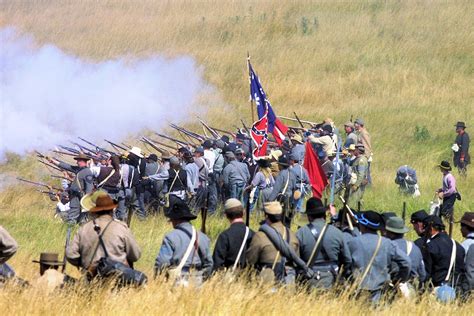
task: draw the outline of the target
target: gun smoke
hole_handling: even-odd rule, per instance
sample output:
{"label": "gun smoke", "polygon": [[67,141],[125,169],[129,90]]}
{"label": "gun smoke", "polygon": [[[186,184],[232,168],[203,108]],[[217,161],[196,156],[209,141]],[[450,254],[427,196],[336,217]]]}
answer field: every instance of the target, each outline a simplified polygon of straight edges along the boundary
{"label": "gun smoke", "polygon": [[101,143],[105,137],[117,141],[148,128],[157,130],[169,121],[183,121],[195,107],[201,95],[212,90],[202,77],[201,69],[191,57],[185,56],[169,59],[158,56],[140,60],[127,58],[121,58],[99,62],[90,62],[66,53],[52,45],[37,46],[31,37],[21,36],[12,28],[0,30],[0,122],[0,160],[4,159],[6,151],[21,154],[34,149],[50,149],[59,144],[64,144],[71,140],[76,141],[78,135]]}

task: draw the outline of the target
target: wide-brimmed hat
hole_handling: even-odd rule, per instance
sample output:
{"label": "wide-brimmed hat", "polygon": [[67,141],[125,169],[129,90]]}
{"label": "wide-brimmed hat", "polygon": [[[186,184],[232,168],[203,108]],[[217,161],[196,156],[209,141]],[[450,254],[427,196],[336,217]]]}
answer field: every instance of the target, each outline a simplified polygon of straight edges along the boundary
{"label": "wide-brimmed hat", "polygon": [[283,155],[278,158],[278,165],[284,166],[288,167],[289,166],[289,162],[287,157]]}
{"label": "wide-brimmed hat", "polygon": [[257,165],[262,168],[270,168],[271,164],[269,160],[264,158],[261,158],[256,160]]}
{"label": "wide-brimmed hat", "polygon": [[466,127],[465,122],[460,121],[456,123],[455,127],[459,128],[463,128],[465,129]]}
{"label": "wide-brimmed hat", "polygon": [[382,216],[378,213],[374,211],[369,210],[369,211],[360,212],[356,217],[358,221],[361,225],[374,230],[378,230],[382,228],[383,220]]}
{"label": "wide-brimmed hat", "polygon": [[303,139],[302,139],[301,135],[297,134],[294,134],[291,138],[291,140],[297,142],[301,144],[303,143]]}
{"label": "wide-brimmed hat", "polygon": [[56,253],[41,253],[40,256],[39,260],[34,260],[31,262],[47,265],[56,266],[60,266],[64,265],[64,262],[60,261],[59,260],[59,255]]}
{"label": "wide-brimmed hat", "polygon": [[269,155],[269,157],[275,160],[278,160],[280,156],[284,155],[283,154],[281,150],[272,150]]}
{"label": "wide-brimmed hat", "polygon": [[168,160],[173,156],[169,153],[171,152],[165,151],[161,154],[161,159],[164,160]]}
{"label": "wide-brimmed hat", "polygon": [[403,219],[397,216],[393,216],[395,217],[390,217],[386,222],[385,226],[385,230],[398,234],[404,234],[408,232],[409,230],[405,225]]}
{"label": "wide-brimmed hat", "polygon": [[452,169],[452,168],[449,162],[447,161],[443,161],[437,166],[440,168],[444,170],[451,171]]}
{"label": "wide-brimmed hat", "polygon": [[282,214],[282,207],[280,203],[276,201],[272,202],[268,202],[264,204],[264,211],[266,214],[273,215],[278,215]]}
{"label": "wide-brimmed hat", "polygon": [[118,205],[118,202],[115,201],[107,194],[103,195],[99,195],[96,200],[96,206],[90,209],[89,212],[91,213],[105,211],[111,211],[115,209]]}
{"label": "wide-brimmed hat", "polygon": [[186,202],[181,199],[180,198],[173,195],[169,195],[170,201],[170,206],[166,214],[165,215],[171,220],[182,220],[189,221],[193,220],[197,218],[197,216],[192,213],[189,207]]}
{"label": "wide-brimmed hat", "polygon": [[312,197],[307,200],[306,205],[306,214],[312,216],[321,216],[325,214],[327,210],[327,208],[320,199],[319,199],[315,197]]}
{"label": "wide-brimmed hat", "polygon": [[347,121],[344,125],[345,127],[349,127],[353,129],[354,129],[354,123],[350,121]]}
{"label": "wide-brimmed hat", "polygon": [[132,147],[132,149],[128,152],[131,153],[139,157],[140,158],[144,158],[143,154],[142,153],[140,148],[138,147]]}
{"label": "wide-brimmed hat", "polygon": [[473,228],[474,228],[474,212],[465,212],[460,221],[460,223],[470,227]]}
{"label": "wide-brimmed hat", "polygon": [[83,153],[79,153],[78,155],[73,158],[74,160],[78,161],[80,160],[87,161],[91,160],[89,159],[91,158]]}
{"label": "wide-brimmed hat", "polygon": [[83,196],[80,201],[81,208],[86,212],[96,206],[96,202],[97,198],[101,195],[107,195],[107,192],[106,192],[102,190],[99,190],[92,192]]}
{"label": "wide-brimmed hat", "polygon": [[398,215],[394,212],[388,211],[389,212],[385,212],[381,213],[382,218],[384,222],[384,224],[386,224],[388,220],[392,217],[396,217]]}

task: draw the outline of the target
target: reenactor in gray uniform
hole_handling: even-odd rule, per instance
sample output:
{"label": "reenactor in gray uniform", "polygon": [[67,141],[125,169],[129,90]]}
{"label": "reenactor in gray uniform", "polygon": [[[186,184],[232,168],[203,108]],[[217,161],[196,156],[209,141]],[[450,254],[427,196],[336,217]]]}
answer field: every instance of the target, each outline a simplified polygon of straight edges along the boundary
{"label": "reenactor in gray uniform", "polygon": [[311,287],[328,289],[333,286],[341,268],[347,273],[350,269],[351,259],[347,244],[344,240],[343,233],[335,227],[326,223],[325,219],[327,209],[319,199],[312,197],[306,202],[306,213],[309,223],[298,230],[296,236],[299,241],[299,248],[300,256],[315,273],[315,277],[308,281]]}
{"label": "reenactor in gray uniform", "polygon": [[[102,192],[98,192],[85,196],[82,205],[96,205],[88,210],[93,219],[80,227],[66,251],[66,257],[68,262],[75,266],[82,268],[86,273],[89,280],[93,278],[97,275],[97,266],[101,258],[108,256],[111,260],[117,261],[133,269],[133,264],[141,257],[141,251],[127,224],[112,217],[113,211],[118,205],[108,194]],[[104,243],[104,247],[100,246],[98,234],[101,234]],[[96,202],[88,202],[84,200],[94,199]]]}
{"label": "reenactor in gray uniform", "polygon": [[294,175],[296,182],[296,188],[295,192],[299,192],[296,194],[294,194],[294,206],[297,211],[302,211],[302,205],[304,200],[307,193],[311,192],[311,186],[309,177],[307,171],[299,162],[299,157],[291,153],[290,158],[290,166],[289,171]]}
{"label": "reenactor in gray uniform", "polygon": [[[351,240],[348,245],[351,254],[352,264],[351,264],[354,280],[358,284],[359,294],[368,294],[371,302],[375,304],[379,302],[386,285],[390,282],[394,283],[398,282],[405,282],[409,279],[410,269],[410,258],[390,240],[377,234],[377,231],[381,229],[383,222],[382,216],[374,211],[361,212],[357,217],[362,235]],[[394,274],[394,267],[398,272]]]}
{"label": "reenactor in gray uniform", "polygon": [[199,285],[211,274],[213,267],[213,262],[209,237],[194,228],[190,221],[196,219],[196,215],[192,214],[187,204],[182,200],[174,196],[170,196],[170,211],[167,215],[174,229],[165,235],[162,244],[155,262],[155,275],[158,273],[164,273],[170,278],[174,278],[177,285],[187,285],[191,283],[195,285]]}
{"label": "reenactor in gray uniform", "polygon": [[292,208],[293,198],[293,194],[297,189],[296,178],[294,174],[289,170],[289,164],[288,160],[285,156],[281,156],[278,160],[278,164],[280,171],[276,177],[272,192],[269,197],[269,201],[279,201],[283,205],[284,211],[284,224],[288,225],[291,220],[292,216],[289,212]]}
{"label": "reenactor in gray uniform", "polygon": [[70,208],[68,212],[67,221],[70,224],[75,224],[85,220],[85,215],[81,211],[80,201],[83,196],[93,191],[94,187],[92,170],[88,168],[89,157],[81,153],[73,159],[77,161],[77,166],[73,166],[64,162],[60,162],[54,159],[48,157],[49,162],[56,165],[65,170],[75,174],[75,178],[71,183],[69,188]]}
{"label": "reenactor in gray uniform", "polygon": [[242,200],[243,196],[243,191],[250,179],[250,174],[247,165],[244,163],[237,161],[234,153],[230,152],[226,152],[225,157],[228,163],[223,170],[222,177],[225,190],[226,189],[228,198],[234,198]]}
{"label": "reenactor in gray uniform", "polygon": [[368,177],[368,162],[366,156],[364,156],[364,152],[365,148],[362,144],[358,144],[355,146],[355,150],[350,150],[355,157],[356,157],[351,166],[352,175],[351,176],[350,186],[348,189],[349,196],[346,200],[352,208],[356,208],[361,200],[362,200],[366,185],[368,184],[367,175]]}
{"label": "reenactor in gray uniform", "polygon": [[409,241],[403,238],[405,233],[406,233],[410,230],[405,226],[403,219],[399,217],[395,216],[388,219],[385,225],[385,236],[394,242],[399,248],[401,250],[408,255],[411,261],[411,266],[410,279],[416,282],[423,283],[426,278],[426,272],[421,251],[421,249],[411,241]]}
{"label": "reenactor in gray uniform", "polygon": [[13,268],[6,263],[17,251],[18,245],[14,238],[0,225],[0,284],[9,279],[13,278],[15,275]]}

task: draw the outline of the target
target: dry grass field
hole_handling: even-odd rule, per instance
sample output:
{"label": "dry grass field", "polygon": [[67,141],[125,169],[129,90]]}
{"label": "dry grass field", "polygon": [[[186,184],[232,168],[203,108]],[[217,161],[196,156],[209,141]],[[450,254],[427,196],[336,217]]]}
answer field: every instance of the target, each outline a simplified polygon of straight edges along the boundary
{"label": "dry grass field", "polygon": [[[443,159],[450,159],[456,121],[466,121],[469,132],[474,123],[474,9],[471,1],[153,1],[12,1],[0,0],[0,27],[13,26],[22,34],[32,35],[39,44],[51,43],[70,54],[96,62],[123,56],[146,57],[157,54],[166,56],[191,55],[202,67],[205,78],[212,85],[221,104],[207,107],[206,119],[215,125],[231,129],[237,116],[250,122],[246,54],[250,52],[253,64],[277,113],[291,116],[294,110],[303,118],[314,121],[332,117],[339,127],[352,116],[363,117],[372,136],[375,155],[373,165],[374,186],[366,194],[364,208],[400,212],[403,200],[393,182],[396,169],[405,163],[415,167],[419,174],[422,195],[418,200],[407,199],[409,213],[428,206],[434,191],[441,185],[441,174],[434,166]],[[442,306],[429,296],[416,303],[402,300],[379,310],[369,310],[363,303],[348,299],[347,295],[291,293],[284,289],[272,294],[267,288],[242,281],[229,284],[221,278],[217,278],[200,289],[174,289],[162,280],[152,282],[145,290],[113,292],[102,290],[91,293],[81,289],[55,296],[46,296],[31,289],[20,293],[13,289],[0,291],[0,310],[5,314],[207,314],[282,314],[297,313],[415,315],[436,314],[471,315],[474,304]],[[3,190],[0,194],[0,221],[20,243],[20,250],[11,261],[20,276],[31,280],[37,272],[31,260],[45,250],[62,252],[66,228],[52,218],[52,203],[32,190],[18,185]],[[132,229],[144,251],[137,268],[150,274],[163,235],[170,227],[162,217],[155,217],[144,223],[132,222]],[[0,170],[4,176],[21,175],[36,179],[47,179],[34,159],[10,154]],[[458,187],[464,199],[456,205],[456,219],[466,210],[473,210],[474,181],[472,172],[466,180],[459,180]],[[221,218],[212,218],[208,225],[213,241],[226,224]],[[415,126],[427,127],[429,137],[417,141]],[[462,239],[456,226],[455,238]],[[73,268],[68,267],[69,273],[77,275]],[[157,121],[156,130],[164,125]]]}

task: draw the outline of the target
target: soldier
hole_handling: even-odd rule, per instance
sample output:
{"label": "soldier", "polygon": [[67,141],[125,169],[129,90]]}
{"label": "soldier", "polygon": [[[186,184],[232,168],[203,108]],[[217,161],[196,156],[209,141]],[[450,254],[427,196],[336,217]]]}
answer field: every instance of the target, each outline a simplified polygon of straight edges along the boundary
{"label": "soldier", "polygon": [[463,216],[460,221],[461,225],[461,231],[462,235],[465,239],[461,245],[462,245],[466,252],[465,263],[465,269],[466,277],[469,288],[470,291],[474,291],[474,212],[466,212]]}
{"label": "soldier", "polygon": [[234,153],[230,152],[226,152],[225,156],[228,163],[227,164],[223,171],[222,177],[225,189],[226,189],[228,198],[234,198],[238,199],[242,201],[243,197],[243,192],[246,185],[250,179],[250,174],[247,165],[243,163],[236,160]]}
{"label": "soldier", "polygon": [[183,153],[183,158],[185,162],[185,165],[184,170],[186,171],[187,185],[188,192],[190,192],[193,196],[196,194],[199,187],[199,169],[197,165],[194,161],[193,154],[189,151],[187,151]]}
{"label": "soldier", "polygon": [[40,260],[33,260],[34,263],[39,263],[40,269],[40,277],[33,282],[33,286],[46,292],[50,293],[59,288],[61,288],[65,285],[72,284],[76,281],[75,279],[58,271],[59,266],[63,266],[65,262],[58,261],[58,253],[40,253]]}
{"label": "soldier", "polygon": [[174,229],[165,235],[162,244],[155,262],[155,275],[158,273],[165,273],[170,277],[175,278],[176,285],[187,285],[191,283],[199,285],[212,273],[213,263],[210,247],[210,241],[207,236],[193,227],[190,221],[196,219],[196,215],[192,214],[187,204],[182,200],[175,197],[171,197],[170,202],[170,211],[167,215]]}
{"label": "soldier", "polygon": [[365,127],[365,125],[364,121],[360,118],[359,118],[354,122],[354,126],[358,134],[358,142],[356,143],[359,143],[363,144],[365,150],[363,154],[364,154],[367,159],[368,163],[367,177],[369,185],[371,182],[371,177],[370,168],[372,160],[373,154],[371,143],[371,138],[369,133]]}
{"label": "soldier", "polygon": [[257,160],[258,169],[250,184],[246,189],[246,191],[250,191],[250,197],[254,196],[251,200],[251,211],[261,200],[261,205],[269,201],[269,197],[273,189],[275,182],[270,167],[270,161],[262,158]]}
{"label": "soldier", "polygon": [[416,280],[421,283],[425,282],[426,276],[426,272],[420,248],[412,242],[407,240],[403,238],[405,233],[406,233],[410,230],[405,226],[403,219],[396,216],[394,216],[389,218],[386,222],[385,227],[385,236],[394,242],[402,251],[408,255],[411,261],[411,266],[410,279],[414,281]]}
{"label": "soldier", "polygon": [[18,245],[14,238],[9,234],[7,230],[0,226],[0,283],[12,278],[16,275],[12,267],[6,263],[17,251]]}
{"label": "soldier", "polygon": [[398,168],[396,175],[395,182],[399,187],[399,191],[404,194],[411,195],[414,197],[420,196],[419,186],[418,185],[416,171],[412,168],[406,165],[405,165]]}
{"label": "soldier", "polygon": [[146,161],[142,153],[140,148],[136,147],[131,147],[133,148],[129,151],[128,158],[128,162],[131,166],[135,167],[138,172],[138,182],[135,186],[135,196],[137,200],[138,206],[137,214],[138,218],[142,220],[146,218],[147,214],[145,207],[145,187],[146,181],[143,180],[146,176]]}
{"label": "soldier", "polygon": [[305,145],[304,145],[302,137],[298,134],[294,134],[291,138],[291,143],[292,141],[293,146],[291,150],[291,156],[296,157],[297,161],[299,164],[303,163],[305,155]]}
{"label": "soldier", "polygon": [[323,125],[322,128],[321,135],[319,136],[315,136],[310,133],[308,136],[308,139],[311,143],[316,144],[322,146],[323,151],[325,152],[326,156],[329,156],[336,152],[336,146],[338,144],[334,142],[333,135],[333,128],[329,125]]}
{"label": "soldier", "polygon": [[[445,230],[445,226],[442,221],[438,216],[431,215],[424,219],[424,225],[426,240],[424,247],[422,249],[423,259],[425,263],[427,275],[427,280],[436,288],[446,284],[453,284],[454,288],[461,284],[458,281],[462,280],[461,276],[463,275],[464,271],[465,250],[462,246],[449,237]],[[451,274],[447,275],[450,268],[452,259],[454,260],[454,268],[451,269]],[[453,251],[453,244],[456,246],[454,259],[452,257]]]}
{"label": "soldier", "polygon": [[215,180],[216,184],[217,194],[217,204],[221,203],[225,200],[223,190],[220,179],[224,168],[225,163],[225,159],[223,154],[223,150],[225,146],[225,144],[223,140],[219,139],[214,142],[214,151],[216,155],[216,158],[213,169],[213,176]]}
{"label": "soldier", "polygon": [[419,238],[414,242],[416,246],[420,249],[423,249],[423,247],[425,243],[425,236],[424,225],[423,223],[425,219],[429,216],[425,210],[420,210],[416,212],[415,212],[411,215],[411,219],[410,222],[413,226],[413,228],[418,236]]}
{"label": "soldier", "polygon": [[75,177],[69,188],[70,207],[67,218],[67,223],[74,224],[84,221],[86,217],[85,213],[81,213],[80,201],[83,196],[91,192],[94,188],[93,179],[93,175],[91,171],[88,167],[89,157],[82,153],[81,153],[73,159],[77,162],[77,166],[70,165],[64,162],[60,162],[52,158],[46,158],[50,163],[54,164],[67,171],[74,173]]}
{"label": "soldier", "polygon": [[[291,251],[297,255],[299,252],[299,243],[295,234],[288,228],[284,226],[282,222],[283,216],[283,211],[280,202],[269,202],[264,205],[265,218],[265,222],[262,226],[259,231],[255,233],[249,246],[246,253],[247,263],[250,267],[254,267],[265,280],[277,280],[283,283],[290,283],[294,282],[295,276],[295,267],[291,259],[284,256],[283,253],[287,253]],[[278,239],[278,235],[281,241],[277,244],[286,249],[277,249],[276,244],[272,239]],[[268,231],[273,232],[272,236]]]}
{"label": "soldier", "polygon": [[364,194],[365,188],[368,183],[367,177],[368,173],[368,162],[366,156],[364,156],[364,152],[365,148],[362,144],[357,144],[354,150],[350,150],[352,154],[355,158],[351,166],[351,170],[353,174],[351,177],[350,187],[348,188],[349,192],[348,202],[353,208],[357,208],[358,204],[362,199]]}
{"label": "soldier", "polygon": [[82,268],[87,274],[89,281],[97,275],[97,266],[100,259],[106,256],[105,251],[99,242],[98,234],[101,234],[108,256],[112,260],[117,261],[133,269],[133,263],[137,261],[140,257],[141,253],[140,249],[128,226],[124,222],[112,219],[113,211],[118,204],[112,200],[108,194],[104,193],[95,193],[95,203],[88,201],[93,199],[92,194],[86,195],[83,200],[83,205],[95,205],[89,212],[94,218],[80,227],[66,251],[67,261],[73,265]]}
{"label": "soldier", "polygon": [[454,153],[453,158],[454,166],[457,167],[459,172],[461,176],[466,177],[467,175],[467,165],[470,164],[470,159],[469,150],[470,140],[469,135],[465,132],[466,126],[464,122],[457,122],[456,127],[456,131],[457,135],[454,144],[452,148]]}
{"label": "soldier", "polygon": [[296,183],[296,189],[294,195],[294,202],[296,211],[301,212],[302,210],[302,204],[304,199],[307,194],[311,192],[311,185],[308,174],[306,170],[303,166],[299,164],[299,157],[292,154],[289,160],[290,166],[289,171],[294,175]]}
{"label": "soldier", "polygon": [[204,149],[204,157],[208,163],[207,168],[208,166],[208,175],[207,198],[207,203],[208,211],[211,215],[214,213],[217,207],[217,198],[218,200],[217,191],[217,183],[218,179],[214,173],[214,169],[215,163],[218,158],[213,148],[214,142],[208,139],[202,145]]}
{"label": "soldier", "polygon": [[[388,239],[377,234],[377,231],[381,229],[383,222],[382,216],[374,211],[366,211],[357,216],[360,231],[362,235],[351,240],[348,244],[352,260],[352,267],[353,275],[360,291],[369,295],[370,301],[375,304],[379,302],[384,290],[384,286],[390,282],[395,283],[396,281],[405,282],[408,280],[410,271],[410,258],[403,252],[392,242]],[[394,267],[399,269],[394,274]],[[391,271],[394,278],[392,281],[390,273]]]}
{"label": "soldier", "polygon": [[166,183],[167,192],[171,195],[176,196],[184,201],[186,199],[187,185],[188,184],[187,179],[187,175],[186,171],[182,169],[178,158],[173,156],[170,160],[169,178]]}
{"label": "soldier", "polygon": [[299,242],[299,251],[301,257],[313,271],[317,276],[309,281],[310,287],[328,289],[333,286],[339,273],[340,269],[344,269],[346,273],[350,271],[351,258],[347,244],[344,240],[343,233],[335,227],[326,223],[326,215],[327,209],[319,199],[312,197],[306,202],[306,213],[309,223],[298,230],[296,236]]}
{"label": "soldier", "polygon": [[243,219],[245,212],[241,201],[234,199],[229,199],[225,202],[224,209],[224,213],[227,219],[230,223],[230,227],[220,234],[215,245],[213,256],[214,267],[214,271],[221,269],[233,269],[245,267],[246,258],[245,257],[246,250],[252,238],[254,233],[250,228],[246,227]]}
{"label": "soldier", "polygon": [[122,177],[120,171],[121,171],[120,160],[118,156],[115,155],[110,158],[111,166],[100,167],[94,166],[90,167],[91,172],[94,177],[97,183],[96,188],[106,191],[118,204],[119,211],[120,213],[124,212],[125,204],[125,196],[122,189],[120,191],[120,186]]}
{"label": "soldier", "polygon": [[442,188],[438,189],[436,193],[441,200],[442,198],[442,203],[439,215],[444,217],[450,219],[453,214],[454,210],[454,206],[455,202],[458,197],[458,194],[456,185],[456,181],[454,177],[450,172],[452,169],[448,161],[442,161],[438,166],[443,175],[442,184]]}
{"label": "soldier", "polygon": [[283,204],[284,210],[284,215],[283,220],[285,225],[289,225],[291,221],[292,215],[287,212],[292,209],[293,197],[293,193],[297,190],[296,179],[295,175],[289,170],[289,164],[288,160],[286,156],[281,156],[278,161],[278,164],[280,171],[278,175],[275,179],[275,183],[273,187],[273,190],[269,197],[269,201],[277,201]]}
{"label": "soldier", "polygon": [[354,124],[350,121],[349,121],[344,124],[344,128],[347,136],[346,135],[346,140],[343,146],[345,148],[349,148],[349,147],[351,144],[356,145],[358,142],[358,136],[354,133],[355,129]]}

